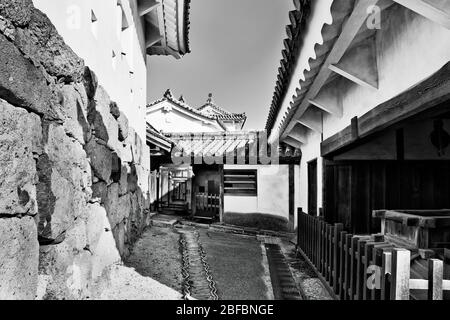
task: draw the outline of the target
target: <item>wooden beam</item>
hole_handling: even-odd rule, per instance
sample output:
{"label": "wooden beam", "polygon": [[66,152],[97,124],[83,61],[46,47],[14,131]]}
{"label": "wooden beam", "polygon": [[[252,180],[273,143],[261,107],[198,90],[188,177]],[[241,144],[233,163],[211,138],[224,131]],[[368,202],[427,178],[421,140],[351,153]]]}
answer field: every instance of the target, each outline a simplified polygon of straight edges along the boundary
{"label": "wooden beam", "polygon": [[146,23],[145,30],[146,48],[148,49],[153,46],[157,43],[162,40],[163,37],[162,36],[160,33],[159,29],[153,25],[149,23]]}
{"label": "wooden beam", "polygon": [[303,125],[316,132],[321,133],[323,132],[323,126],[322,122],[323,114],[319,109],[313,106],[310,106],[305,112],[300,119],[296,120],[302,125]]}
{"label": "wooden beam", "polygon": [[450,29],[450,2],[447,0],[394,0],[394,1],[407,8],[413,11],[446,28],[446,29]]}
{"label": "wooden beam", "polygon": [[352,136],[352,128],[350,125],[338,133],[324,141],[321,146],[322,156],[328,156],[351,145],[357,141],[379,132],[393,125],[438,106],[445,102],[449,103],[440,112],[447,112],[450,108],[450,62],[437,72],[427,79],[406,91],[374,108],[370,111],[358,119],[358,138]]}
{"label": "wooden beam", "polygon": [[376,51],[376,42],[374,37],[371,37],[363,41],[357,46],[348,51],[337,64],[328,66],[330,69],[340,75],[359,85],[373,89],[378,89],[379,80],[378,71]]}
{"label": "wooden beam", "polygon": [[140,0],[138,3],[138,12],[141,17],[149,13],[154,9],[161,4],[161,3],[155,0]]}
{"label": "wooden beam", "polygon": [[300,124],[297,124],[291,132],[290,131],[289,137],[293,138],[303,144],[306,143],[307,140],[308,128]]}
{"label": "wooden beam", "polygon": [[335,82],[335,80],[322,87],[321,91],[319,93],[315,98],[308,101],[309,103],[326,112],[340,118],[343,114],[343,105],[341,96],[341,92]]}
{"label": "wooden beam", "polygon": [[301,149],[302,145],[302,143],[293,138],[292,138],[288,136],[283,139],[283,142],[295,148]]}
{"label": "wooden beam", "polygon": [[[347,20],[333,48],[327,58],[309,90],[305,98],[301,101],[295,101],[295,106],[297,109],[294,115],[293,119],[299,119],[308,107],[311,101],[320,91],[322,87],[327,81],[332,72],[328,66],[338,63],[344,55],[347,50],[358,33],[361,27],[365,22],[368,16],[367,8],[372,5],[376,5],[379,0],[366,0],[364,1],[358,1],[351,14]],[[287,136],[295,124],[296,123],[292,122],[287,125],[286,131],[282,133],[282,137]]]}

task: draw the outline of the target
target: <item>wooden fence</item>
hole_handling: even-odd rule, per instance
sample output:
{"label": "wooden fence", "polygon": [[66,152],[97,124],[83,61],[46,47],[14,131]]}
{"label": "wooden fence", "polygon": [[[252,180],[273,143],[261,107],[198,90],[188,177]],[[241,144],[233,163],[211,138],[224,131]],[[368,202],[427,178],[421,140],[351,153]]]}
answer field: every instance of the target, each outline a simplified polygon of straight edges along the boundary
{"label": "wooden fence", "polygon": [[299,208],[298,215],[298,250],[313,267],[335,298],[343,300],[410,300],[410,290],[426,290],[428,299],[433,300],[443,300],[443,291],[450,290],[450,280],[443,280],[443,260],[429,259],[428,270],[428,280],[410,278],[411,272],[411,251],[401,248],[394,247],[391,243],[386,242],[383,235],[356,235],[350,234],[343,230],[343,224],[330,225],[321,219],[304,213]]}
{"label": "wooden fence", "polygon": [[218,195],[202,193],[199,193],[195,194],[195,203],[197,211],[209,212],[213,213],[217,213],[219,212],[220,204],[220,196]]}

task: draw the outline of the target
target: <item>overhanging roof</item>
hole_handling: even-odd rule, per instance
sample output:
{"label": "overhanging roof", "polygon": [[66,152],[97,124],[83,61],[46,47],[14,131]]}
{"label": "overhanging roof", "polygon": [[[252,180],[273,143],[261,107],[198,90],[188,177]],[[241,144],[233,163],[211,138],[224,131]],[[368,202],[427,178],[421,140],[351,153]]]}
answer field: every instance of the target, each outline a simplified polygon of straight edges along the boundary
{"label": "overhanging roof", "polygon": [[147,54],[152,55],[171,55],[178,59],[182,56],[190,52],[189,39],[189,32],[190,24],[189,20],[190,8],[190,0],[138,0],[138,12],[143,21],[144,27]]}
{"label": "overhanging roof", "polygon": [[147,122],[146,127],[146,135],[147,145],[151,145],[152,144],[164,151],[169,152],[171,151],[172,147],[172,141],[163,135]]}

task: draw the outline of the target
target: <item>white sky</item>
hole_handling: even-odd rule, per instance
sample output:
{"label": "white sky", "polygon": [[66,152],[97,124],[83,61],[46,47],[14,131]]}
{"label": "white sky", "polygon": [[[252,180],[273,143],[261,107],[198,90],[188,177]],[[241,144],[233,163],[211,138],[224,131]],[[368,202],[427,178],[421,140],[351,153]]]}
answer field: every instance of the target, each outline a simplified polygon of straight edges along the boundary
{"label": "white sky", "polygon": [[198,107],[204,104],[209,92],[213,93],[215,103],[229,111],[239,113],[246,112],[248,117],[247,123],[244,129],[264,129],[273,94],[283,46],[283,40],[286,36],[285,26],[289,23],[288,12],[294,9],[292,0],[191,0],[190,31],[190,41],[191,53],[178,60],[171,57],[154,56],[149,58],[149,76],[148,103],[162,97],[166,89],[170,88],[177,98],[182,94],[189,105]]}

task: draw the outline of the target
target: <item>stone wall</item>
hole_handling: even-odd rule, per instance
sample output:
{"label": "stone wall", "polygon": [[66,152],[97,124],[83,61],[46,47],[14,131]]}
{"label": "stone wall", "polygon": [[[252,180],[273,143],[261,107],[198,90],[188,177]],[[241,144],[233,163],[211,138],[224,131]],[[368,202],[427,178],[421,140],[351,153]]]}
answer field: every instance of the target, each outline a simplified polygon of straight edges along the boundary
{"label": "stone wall", "polygon": [[[64,42],[46,15],[33,7],[32,0],[0,0],[0,299],[88,299],[95,283],[109,267],[128,255],[130,247],[149,222],[149,176],[150,156],[148,147],[128,124],[128,120],[120,110],[120,106],[113,102],[97,80],[96,76]],[[38,237],[65,239],[60,244],[52,246],[39,246]]]}

